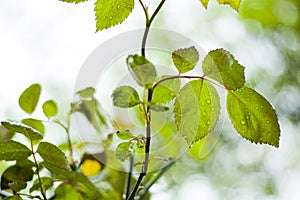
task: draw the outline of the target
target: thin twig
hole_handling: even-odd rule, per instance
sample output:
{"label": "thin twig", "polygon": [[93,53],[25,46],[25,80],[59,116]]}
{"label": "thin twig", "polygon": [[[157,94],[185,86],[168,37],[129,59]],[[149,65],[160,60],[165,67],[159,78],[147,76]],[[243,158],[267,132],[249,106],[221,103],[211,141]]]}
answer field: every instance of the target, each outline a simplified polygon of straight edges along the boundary
{"label": "thin twig", "polygon": [[159,172],[156,176],[150,183],[145,186],[145,187],[141,192],[139,200],[142,200],[145,196],[149,190],[153,185],[154,184],[155,184],[162,175],[175,163],[175,160],[174,159],[170,159],[168,164],[160,171]]}
{"label": "thin twig", "polygon": [[134,164],[134,155],[131,155],[130,158],[130,162],[129,171],[127,175],[126,188],[126,196],[125,200],[126,199],[128,198],[130,194],[130,190],[132,175]]}

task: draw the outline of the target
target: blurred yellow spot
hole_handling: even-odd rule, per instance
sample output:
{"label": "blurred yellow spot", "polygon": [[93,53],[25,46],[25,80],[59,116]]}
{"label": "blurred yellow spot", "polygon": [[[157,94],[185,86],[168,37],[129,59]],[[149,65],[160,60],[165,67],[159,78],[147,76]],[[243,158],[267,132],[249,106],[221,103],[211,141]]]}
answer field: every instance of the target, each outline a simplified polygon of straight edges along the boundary
{"label": "blurred yellow spot", "polygon": [[97,161],[93,160],[86,159],[88,160],[86,160],[82,163],[80,168],[83,173],[88,176],[94,176],[98,174],[101,170],[102,166],[100,165],[102,164]]}

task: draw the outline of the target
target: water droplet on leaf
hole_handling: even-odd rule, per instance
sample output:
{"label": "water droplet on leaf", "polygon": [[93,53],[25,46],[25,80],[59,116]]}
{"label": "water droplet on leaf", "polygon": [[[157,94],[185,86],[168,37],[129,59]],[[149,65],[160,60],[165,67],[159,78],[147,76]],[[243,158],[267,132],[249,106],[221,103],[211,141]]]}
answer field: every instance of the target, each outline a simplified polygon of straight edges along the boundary
{"label": "water droplet on leaf", "polygon": [[241,125],[246,125],[246,121],[242,120],[240,122]]}

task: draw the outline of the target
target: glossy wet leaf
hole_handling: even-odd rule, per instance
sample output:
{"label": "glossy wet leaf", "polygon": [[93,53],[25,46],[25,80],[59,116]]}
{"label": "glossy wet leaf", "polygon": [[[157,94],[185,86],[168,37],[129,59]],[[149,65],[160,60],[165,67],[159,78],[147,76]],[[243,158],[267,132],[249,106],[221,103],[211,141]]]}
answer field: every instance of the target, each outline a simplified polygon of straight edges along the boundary
{"label": "glossy wet leaf", "polygon": [[[152,96],[152,102],[156,104],[161,105],[169,102],[175,98],[175,97],[178,93],[180,89],[181,84],[180,80],[176,78],[177,79],[172,79],[164,81],[158,84],[154,89]],[[159,80],[161,80],[169,77],[171,76],[163,76],[158,79]]]}
{"label": "glossy wet leaf", "polygon": [[58,108],[56,102],[53,100],[49,100],[45,102],[44,103],[42,107],[43,109],[43,114],[44,112],[45,116],[49,118],[54,116],[57,115],[58,111]]}
{"label": "glossy wet leaf", "polygon": [[235,128],[241,136],[255,143],[263,143],[278,147],[279,145],[280,129],[277,116],[271,104],[262,96],[254,90],[246,87],[244,87],[238,90],[229,92],[227,98],[227,107],[228,113],[233,124]]}
{"label": "glossy wet leaf", "polygon": [[66,157],[65,155],[59,148],[52,144],[47,142],[41,142],[38,147],[37,152],[42,158],[43,158],[44,162],[51,163],[51,164],[63,169],[68,169],[70,168]]}
{"label": "glossy wet leaf", "polygon": [[156,70],[154,65],[143,56],[135,55],[129,55],[126,60],[128,68],[132,76],[139,85],[144,87],[146,88],[150,88],[155,80],[157,76]]}
{"label": "glossy wet leaf", "polygon": [[29,114],[33,113],[38,103],[41,91],[41,86],[38,84],[34,84],[32,85],[26,89],[24,91],[21,95],[19,99],[19,105],[22,109],[24,111]]}
{"label": "glossy wet leaf", "polygon": [[31,127],[39,132],[43,135],[44,135],[45,129],[45,128],[41,120],[34,119],[32,118],[26,118],[22,120],[22,123],[26,125]]}
{"label": "glossy wet leaf", "polygon": [[189,145],[191,145],[195,142],[205,137],[207,133],[213,129],[217,122],[220,111],[220,100],[216,90],[211,84],[201,79],[189,82],[180,90],[179,94],[175,100],[174,109],[175,120],[177,127],[178,132],[183,136]]}
{"label": "glossy wet leaf", "polygon": [[219,49],[211,51],[210,51],[203,61],[202,67],[204,74],[208,77],[217,81],[223,85],[229,90],[235,90],[244,86],[245,80],[244,71],[244,67],[238,63],[238,61],[227,51],[223,49]]}
{"label": "glossy wet leaf", "polygon": [[121,131],[117,131],[116,133],[118,137],[119,138],[123,140],[128,140],[132,138],[133,137],[132,133],[128,130],[123,130]]}
{"label": "glossy wet leaf", "polygon": [[180,74],[183,73],[190,71],[195,67],[199,59],[199,54],[195,47],[193,45],[192,47],[181,49],[179,49],[173,52],[172,55],[173,62]]}
{"label": "glossy wet leaf", "polygon": [[35,141],[40,140],[43,138],[41,134],[37,131],[28,126],[27,126],[13,122],[1,122],[3,126],[9,130],[22,134],[26,137],[31,141]]}
{"label": "glossy wet leaf", "polygon": [[237,11],[239,10],[239,8],[241,0],[218,0],[218,3],[221,4],[225,4],[229,5],[234,9]]}
{"label": "glossy wet leaf", "polygon": [[8,161],[15,160],[21,160],[26,158],[30,156],[32,153],[30,149],[24,145],[18,142],[11,140],[6,141],[0,142],[0,160],[4,160]]}
{"label": "glossy wet leaf", "polygon": [[114,90],[111,96],[113,101],[114,106],[122,108],[128,108],[133,107],[139,104],[140,102],[139,96],[136,90],[133,88],[129,86],[122,86]]}
{"label": "glossy wet leaf", "polygon": [[97,0],[95,4],[96,25],[97,31],[101,31],[101,30],[110,28],[111,27],[121,23],[129,16],[132,11],[134,7],[134,0]]}
{"label": "glossy wet leaf", "polygon": [[78,95],[80,95],[80,97],[84,98],[88,98],[93,97],[95,93],[95,89],[92,87],[88,87],[84,89],[77,92]]}
{"label": "glossy wet leaf", "polygon": [[123,162],[124,162],[126,158],[130,157],[132,154],[131,150],[130,149],[130,142],[122,142],[124,143],[120,143],[117,147],[115,153],[116,157]]}

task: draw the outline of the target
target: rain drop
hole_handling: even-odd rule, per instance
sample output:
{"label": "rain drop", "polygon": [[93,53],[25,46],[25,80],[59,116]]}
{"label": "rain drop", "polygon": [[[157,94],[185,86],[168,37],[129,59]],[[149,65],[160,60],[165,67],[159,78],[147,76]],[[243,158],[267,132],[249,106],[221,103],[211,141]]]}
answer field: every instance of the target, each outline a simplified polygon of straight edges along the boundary
{"label": "rain drop", "polygon": [[265,122],[268,124],[271,122],[268,120]]}
{"label": "rain drop", "polygon": [[212,102],[210,101],[212,100],[208,99],[206,100],[207,104],[210,104]]}
{"label": "rain drop", "polygon": [[208,120],[206,124],[209,125],[212,123],[209,121]]}
{"label": "rain drop", "polygon": [[258,108],[259,107],[255,106],[255,110],[258,110]]}
{"label": "rain drop", "polygon": [[246,125],[246,121],[242,120],[240,122],[241,125]]}

